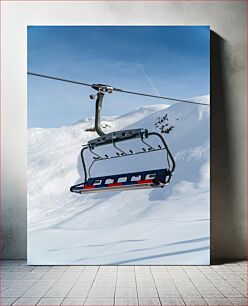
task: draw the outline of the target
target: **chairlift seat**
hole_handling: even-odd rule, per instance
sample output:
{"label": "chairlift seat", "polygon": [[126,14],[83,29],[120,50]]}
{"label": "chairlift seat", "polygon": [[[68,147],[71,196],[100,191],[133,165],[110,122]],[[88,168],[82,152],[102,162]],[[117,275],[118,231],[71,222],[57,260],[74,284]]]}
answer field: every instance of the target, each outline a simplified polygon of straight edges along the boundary
{"label": "chairlift seat", "polygon": [[156,169],[158,170],[153,170],[138,172],[129,173],[113,175],[98,177],[89,178],[85,183],[78,184],[71,187],[69,191],[82,194],[83,193],[92,193],[101,191],[130,190],[146,188],[151,188],[164,187],[169,181],[171,177],[171,172],[167,169]]}

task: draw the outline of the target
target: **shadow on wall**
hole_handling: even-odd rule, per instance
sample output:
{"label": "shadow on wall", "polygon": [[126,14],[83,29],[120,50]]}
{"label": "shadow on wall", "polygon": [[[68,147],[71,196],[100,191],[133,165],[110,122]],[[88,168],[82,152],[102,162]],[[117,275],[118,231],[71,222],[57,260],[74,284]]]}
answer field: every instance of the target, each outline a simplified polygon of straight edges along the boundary
{"label": "shadow on wall", "polygon": [[241,258],[244,253],[242,242],[240,242],[240,228],[235,215],[237,215],[235,201],[233,194],[234,185],[239,183],[235,181],[235,166],[231,156],[233,150],[231,140],[232,127],[230,119],[232,115],[227,102],[228,98],[226,94],[228,76],[223,73],[226,71],[225,48],[226,41],[211,30],[210,54],[211,104],[211,149],[210,153],[211,161],[211,212],[211,263],[219,262],[219,258],[223,262],[229,258]]}

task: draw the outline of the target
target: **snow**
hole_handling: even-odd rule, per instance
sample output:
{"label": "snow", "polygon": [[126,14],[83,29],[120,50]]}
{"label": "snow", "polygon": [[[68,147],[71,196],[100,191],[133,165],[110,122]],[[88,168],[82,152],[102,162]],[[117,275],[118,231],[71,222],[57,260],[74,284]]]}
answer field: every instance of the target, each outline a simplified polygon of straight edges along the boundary
{"label": "snow", "polygon": [[[124,264],[138,265],[151,264],[209,264],[210,250],[209,235],[210,231],[209,218],[210,208],[209,189],[209,140],[210,134],[209,107],[200,105],[177,103],[171,106],[163,104],[142,107],[119,117],[103,117],[103,125],[107,126],[104,130],[108,132],[122,129],[137,128],[146,128],[150,131],[155,131],[154,124],[157,117],[167,114],[170,122],[176,127],[167,135],[163,135],[176,161],[176,169],[170,184],[164,188],[80,195],[69,192],[70,186],[83,181],[83,172],[80,157],[81,146],[90,140],[97,137],[96,133],[84,130],[94,126],[94,118],[87,118],[69,126],[48,129],[34,128],[28,130],[28,264],[83,264],[99,265]],[[93,174],[98,173],[102,175],[160,168],[165,164],[164,155],[160,152],[131,157],[118,158],[110,165],[109,161],[95,163]],[[142,149],[142,145],[137,140],[123,143],[118,146],[124,150],[131,148],[135,150]],[[209,103],[209,96],[193,98],[200,102]],[[109,152],[112,148],[108,146],[105,151]],[[156,144],[155,137],[150,143]],[[100,148],[99,154],[103,153]]]}

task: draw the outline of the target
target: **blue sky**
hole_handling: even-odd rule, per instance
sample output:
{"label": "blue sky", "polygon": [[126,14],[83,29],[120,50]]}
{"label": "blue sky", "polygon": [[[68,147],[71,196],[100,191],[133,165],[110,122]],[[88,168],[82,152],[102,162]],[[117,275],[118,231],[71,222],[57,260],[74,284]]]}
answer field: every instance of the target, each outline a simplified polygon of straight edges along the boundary
{"label": "blue sky", "polygon": [[[210,88],[209,72],[210,42],[210,31],[208,26],[162,26],[158,27],[134,26],[33,26],[28,28],[28,71],[57,76],[89,83],[101,83],[124,89],[187,99],[191,97],[209,94]],[[89,87],[85,87],[28,76],[28,127],[56,127],[71,124],[84,118],[94,116],[94,101],[90,100],[89,95],[95,91]],[[130,111],[140,106],[161,103],[167,103],[166,101],[118,93],[114,93],[105,97],[103,108],[103,115],[119,115]]]}

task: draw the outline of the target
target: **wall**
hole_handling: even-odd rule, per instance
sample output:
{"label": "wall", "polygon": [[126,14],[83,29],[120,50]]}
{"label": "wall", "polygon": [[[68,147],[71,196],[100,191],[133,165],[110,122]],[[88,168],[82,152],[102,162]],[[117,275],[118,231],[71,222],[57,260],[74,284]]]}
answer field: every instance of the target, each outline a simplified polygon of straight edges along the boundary
{"label": "wall", "polygon": [[1,188],[1,223],[3,231],[3,258],[8,259],[19,259],[26,258],[26,210],[26,144],[26,109],[26,25],[58,24],[62,25],[69,24],[74,25],[87,24],[124,25],[128,24],[139,25],[211,25],[211,124],[212,136],[211,193],[211,252],[213,260],[226,260],[246,258],[246,216],[246,150],[247,146],[246,131],[247,93],[246,51],[247,43],[246,20],[247,10],[245,1],[147,1],[118,2],[57,1],[1,1],[2,17],[2,45],[1,49],[2,75],[2,110],[1,117],[2,123]]}

